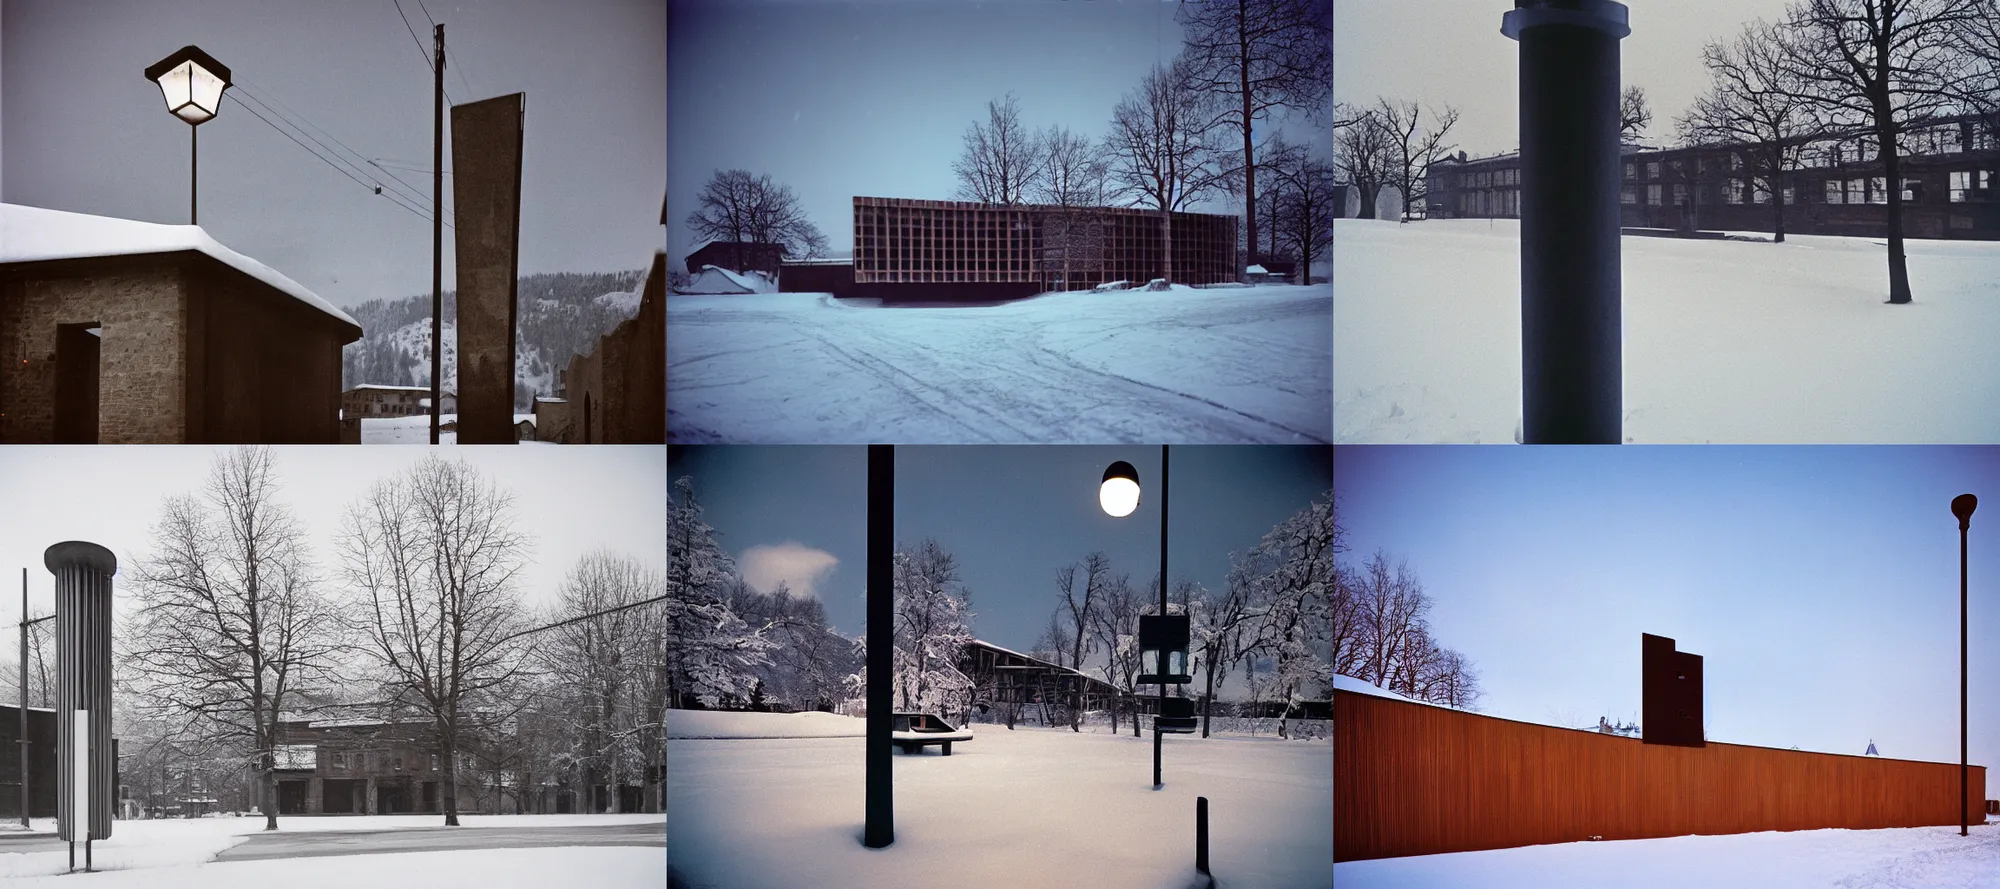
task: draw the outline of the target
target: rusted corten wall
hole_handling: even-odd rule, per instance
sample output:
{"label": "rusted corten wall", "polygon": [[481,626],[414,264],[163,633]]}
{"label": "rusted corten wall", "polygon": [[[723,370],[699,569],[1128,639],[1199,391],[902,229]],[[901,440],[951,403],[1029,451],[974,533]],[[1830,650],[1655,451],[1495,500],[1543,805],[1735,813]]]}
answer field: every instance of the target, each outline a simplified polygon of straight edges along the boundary
{"label": "rusted corten wall", "polygon": [[[1778,830],[1956,825],[1960,819],[1958,765],[1795,751],[1709,742],[1705,749],[1646,745],[1638,739],[1531,724],[1361,694],[1334,692],[1334,785],[1335,859],[1342,861],[1576,841],[1598,836],[1606,840]],[[1975,823],[1984,809],[1985,770],[1973,766],[1967,796]]]}

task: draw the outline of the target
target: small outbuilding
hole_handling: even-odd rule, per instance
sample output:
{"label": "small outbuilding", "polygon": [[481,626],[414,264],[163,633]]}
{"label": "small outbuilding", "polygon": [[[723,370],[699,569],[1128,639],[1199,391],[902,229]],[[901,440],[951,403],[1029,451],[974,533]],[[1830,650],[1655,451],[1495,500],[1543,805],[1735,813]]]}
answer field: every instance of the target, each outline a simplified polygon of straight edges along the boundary
{"label": "small outbuilding", "polygon": [[763,271],[771,281],[777,280],[780,266],[785,250],[784,245],[775,243],[710,240],[700,245],[685,258],[685,268],[691,276],[698,275],[704,266],[713,266],[735,272]]}
{"label": "small outbuilding", "polygon": [[160,224],[0,203],[0,443],[336,443],[340,437],[342,347],[361,338],[362,330],[351,316],[286,276],[215,241],[198,226]]}

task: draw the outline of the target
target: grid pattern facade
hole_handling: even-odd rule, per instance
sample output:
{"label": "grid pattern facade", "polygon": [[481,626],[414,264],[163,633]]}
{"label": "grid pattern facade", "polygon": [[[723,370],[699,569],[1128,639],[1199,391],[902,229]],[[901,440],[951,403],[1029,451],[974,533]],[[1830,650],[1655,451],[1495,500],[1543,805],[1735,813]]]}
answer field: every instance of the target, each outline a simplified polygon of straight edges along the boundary
{"label": "grid pattern facade", "polygon": [[[1140,282],[1163,276],[1161,222],[1157,212],[1120,208],[1080,208],[854,197],[854,281],[858,284],[897,283],[1016,283],[1046,290],[1081,289],[1116,280]],[[1174,213],[1173,218],[1173,279],[1179,283],[1198,284],[1237,280],[1236,218],[1224,215]]]}

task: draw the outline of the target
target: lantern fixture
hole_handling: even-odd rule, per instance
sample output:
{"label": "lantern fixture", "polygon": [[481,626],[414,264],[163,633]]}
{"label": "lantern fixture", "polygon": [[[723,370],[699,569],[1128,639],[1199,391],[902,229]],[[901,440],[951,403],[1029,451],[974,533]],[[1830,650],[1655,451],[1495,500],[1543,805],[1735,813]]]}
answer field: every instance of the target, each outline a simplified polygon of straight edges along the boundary
{"label": "lantern fixture", "polygon": [[169,112],[191,125],[190,225],[198,223],[198,126],[217,115],[223,93],[231,86],[230,69],[197,47],[190,44],[145,69],[145,77],[159,86]]}
{"label": "lantern fixture", "polygon": [[1116,461],[1106,469],[1100,487],[1100,505],[1107,514],[1114,517],[1124,517],[1130,515],[1140,502],[1140,489],[1136,469],[1128,462]]}

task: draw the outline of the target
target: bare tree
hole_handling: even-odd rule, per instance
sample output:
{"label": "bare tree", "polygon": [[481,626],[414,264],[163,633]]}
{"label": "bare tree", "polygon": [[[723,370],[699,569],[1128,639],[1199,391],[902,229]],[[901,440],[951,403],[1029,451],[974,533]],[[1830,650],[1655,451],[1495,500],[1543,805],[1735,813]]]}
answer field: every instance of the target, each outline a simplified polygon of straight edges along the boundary
{"label": "bare tree", "polygon": [[[1100,593],[1100,603],[1091,616],[1091,632],[1106,652],[1106,661],[1099,668],[1107,683],[1111,684],[1122,697],[1130,697],[1139,664],[1139,650],[1136,644],[1137,618],[1141,612],[1142,596],[1131,586],[1128,575],[1120,575],[1108,580]],[[1113,733],[1117,732],[1118,701],[1113,701],[1110,707]],[[1135,715],[1134,730],[1137,734]]]}
{"label": "bare tree", "polygon": [[1745,146],[1746,174],[1763,185],[1774,215],[1774,242],[1784,242],[1785,172],[1798,166],[1801,148],[1821,129],[1812,108],[1786,59],[1793,53],[1783,44],[1791,32],[1760,20],[1750,23],[1730,43],[1710,42],[1704,46],[1702,55],[1711,77],[1711,86],[1676,123],[1685,141],[1737,143]]}
{"label": "bare tree", "polygon": [[[663,604],[638,605],[660,597],[664,584],[661,575],[630,558],[599,550],[583,556],[562,581],[550,622],[555,625],[534,647],[551,674],[562,677],[562,690],[579,700],[580,753],[587,788],[624,783],[633,777],[649,787],[660,758],[666,692]],[[616,794],[607,794],[607,805],[617,807]]]}
{"label": "bare tree", "polygon": [[266,830],[278,829],[274,773],[280,716],[297,705],[299,690],[332,681],[333,658],[340,644],[336,617],[320,590],[320,574],[309,556],[303,532],[289,509],[279,501],[279,482],[270,448],[240,448],[216,459],[200,494],[169,497],[154,528],[155,548],[138,562],[135,585],[138,604],[126,627],[122,664],[155,711],[180,717],[201,742],[247,750],[254,759]]}
{"label": "bare tree", "polygon": [[1653,115],[1646,98],[1644,89],[1636,85],[1627,85],[1620,96],[1619,119],[1621,141],[1636,142],[1642,137],[1644,130],[1652,123]]}
{"label": "bare tree", "polygon": [[1210,137],[1214,96],[1190,87],[1190,65],[1183,57],[1166,66],[1155,66],[1136,89],[1127,93],[1115,108],[1107,146],[1112,159],[1111,175],[1118,195],[1139,207],[1158,211],[1161,215],[1163,279],[1172,282],[1172,213],[1182,211],[1197,199],[1225,183],[1225,172],[1220,167],[1221,156]]}
{"label": "bare tree", "polygon": [[1374,110],[1360,111],[1351,125],[1335,130],[1334,167],[1359,192],[1360,202],[1358,217],[1372,220],[1377,214],[1376,207],[1379,191],[1387,182],[1394,165],[1391,137]]}
{"label": "bare tree", "polygon": [[1972,72],[1960,35],[1979,15],[1979,0],[1797,0],[1789,9],[1785,27],[1792,31],[1784,61],[1789,90],[1815,104],[1830,123],[1866,126],[1872,132],[1886,185],[1889,300],[1893,305],[1912,302],[1904,243],[1902,169],[1898,138],[1913,125],[1955,109],[1960,98],[1956,86]]}
{"label": "bare tree", "polygon": [[[1058,612],[1069,621],[1062,629],[1070,645],[1068,667],[1081,671],[1084,660],[1095,648],[1091,631],[1096,608],[1101,607],[1101,595],[1110,582],[1110,562],[1102,551],[1093,551],[1081,562],[1063,566],[1055,575],[1059,595]],[[1080,731],[1082,701],[1072,701],[1072,731]],[[1079,567],[1082,572],[1082,589],[1079,594],[1076,582]]]}
{"label": "bare tree", "polygon": [[1234,162],[1240,167],[1247,240],[1253,254],[1257,244],[1257,167],[1252,128],[1260,121],[1267,122],[1273,109],[1297,109],[1316,116],[1332,88],[1332,22],[1330,5],[1314,0],[1237,0],[1230,2],[1183,3],[1177,8],[1192,86],[1216,97],[1208,126],[1224,129],[1241,149]]}
{"label": "bare tree", "polygon": [[953,169],[960,182],[960,193],[970,200],[1009,205],[1022,203],[1043,178],[1045,149],[1040,137],[1021,122],[1017,98],[1011,92],[1001,99],[989,100],[987,107],[988,117],[984,123],[974,121],[963,136],[963,150]]}
{"label": "bare tree", "polygon": [[432,454],[395,478],[379,481],[347,511],[338,539],[346,581],[357,593],[353,620],[381,673],[384,692],[393,705],[413,707],[431,719],[442,761],[445,825],[458,826],[458,755],[472,706],[515,681],[523,672],[522,644],[516,637],[526,624],[515,581],[527,559],[528,539],[515,529],[513,499],[464,461],[450,462]]}
{"label": "bare tree", "polygon": [[1427,127],[1423,122],[1425,108],[1416,101],[1394,101],[1385,98],[1378,100],[1375,117],[1387,141],[1388,160],[1387,183],[1396,186],[1404,197],[1400,222],[1409,222],[1411,206],[1425,197],[1427,179],[1432,163],[1452,149],[1443,141],[1459,117],[1459,111],[1448,105],[1429,109],[1431,122]]}
{"label": "bare tree", "polygon": [[1065,289],[1072,287],[1073,273],[1087,269],[1101,272],[1108,238],[1107,225],[1101,209],[1108,201],[1109,165],[1100,144],[1059,125],[1043,132],[1038,139],[1042,147],[1042,171],[1031,191],[1032,199],[1061,209],[1044,215],[1045,267],[1060,268]]}
{"label": "bare tree", "polygon": [[1192,655],[1205,678],[1202,713],[1202,735],[1207,738],[1218,671],[1226,678],[1229,665],[1237,659],[1245,643],[1244,635],[1261,613],[1252,601],[1250,578],[1247,573],[1233,566],[1220,593],[1205,591],[1191,602]]}
{"label": "bare tree", "polygon": [[740,242],[744,241],[781,244],[787,258],[812,258],[824,255],[828,246],[827,239],[806,215],[790,187],[774,182],[768,174],[756,175],[742,169],[718,170],[697,196],[698,208],[688,216],[687,223],[700,237]]}

